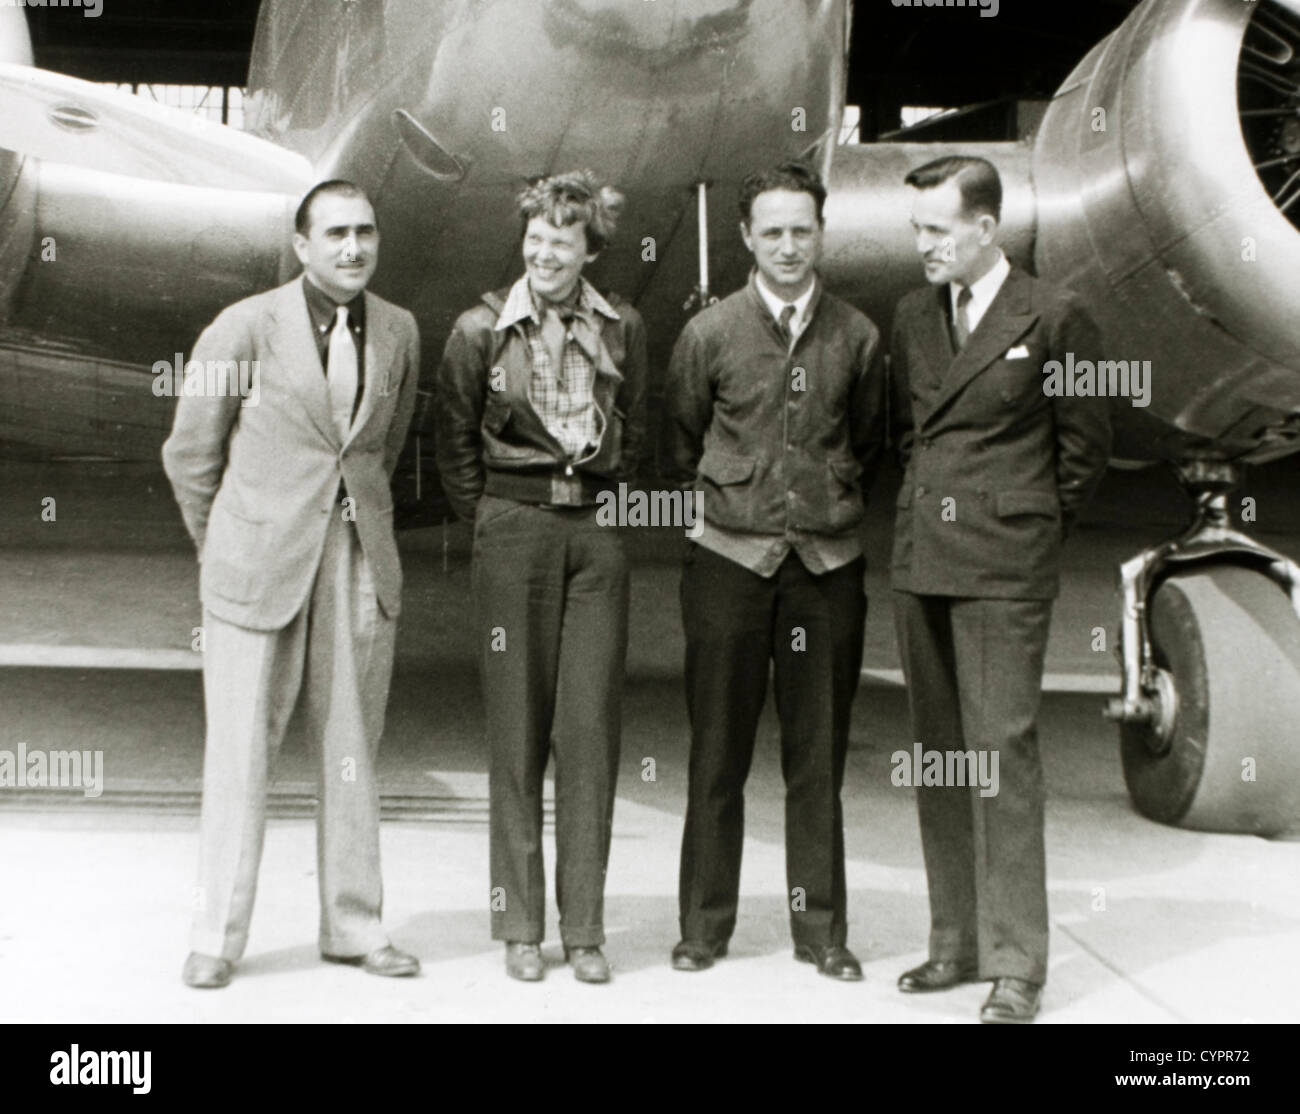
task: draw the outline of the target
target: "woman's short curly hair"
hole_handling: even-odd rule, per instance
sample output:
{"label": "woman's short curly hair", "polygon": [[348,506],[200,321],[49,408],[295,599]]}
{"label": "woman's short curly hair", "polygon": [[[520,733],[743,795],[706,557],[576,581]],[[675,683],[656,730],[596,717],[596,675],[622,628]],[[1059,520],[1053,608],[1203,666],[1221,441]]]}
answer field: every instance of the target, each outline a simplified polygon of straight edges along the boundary
{"label": "woman's short curly hair", "polygon": [[578,170],[537,180],[525,188],[518,196],[517,202],[524,232],[532,218],[541,217],[556,227],[564,227],[580,222],[585,225],[588,250],[593,253],[603,250],[613,236],[624,201],[623,193],[603,184],[591,170]]}

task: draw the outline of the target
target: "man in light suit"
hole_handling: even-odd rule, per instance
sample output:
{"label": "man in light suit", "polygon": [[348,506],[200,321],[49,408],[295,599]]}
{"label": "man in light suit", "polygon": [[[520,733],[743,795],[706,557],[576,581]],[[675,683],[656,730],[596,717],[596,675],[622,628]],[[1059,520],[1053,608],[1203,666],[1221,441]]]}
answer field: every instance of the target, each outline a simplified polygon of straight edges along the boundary
{"label": "man in light suit", "polygon": [[[298,210],[294,245],[304,276],[223,310],[196,343],[163,460],[185,523],[199,551],[204,622],[205,757],[199,881],[185,983],[202,989],[226,986],[245,947],[264,832],[267,773],[303,684],[310,739],[319,756],[318,865],[321,907],[319,945],[322,958],[388,976],[415,975],[419,961],[391,947],[380,920],[379,795],[373,767],[384,720],[402,586],[389,483],[414,410],[419,360],[419,334],[412,314],[364,291],[376,267],[379,238],[371,203],[355,184],[334,180],[313,188]],[[234,366],[242,388],[231,389]]]}
{"label": "man in light suit", "polygon": [[1102,340],[1076,296],[1009,265],[997,242],[1002,193],[998,171],[982,158],[940,158],[912,172],[905,181],[914,188],[912,222],[930,286],[905,295],[896,311],[891,350],[894,426],[907,471],[900,491],[892,566],[897,633],[908,686],[914,740],[927,750],[985,752],[1000,759],[1000,789],[987,797],[979,785],[924,786],[916,791],[932,920],[928,961],[899,978],[903,992],[935,991],[972,981],[995,981],[980,1017],[986,1023],[1029,1022],[1036,1015],[1046,974],[1048,931],[1044,846],[1044,793],[1036,730],[1044,657],[1064,535],[1103,474],[1111,447],[1107,399],[1048,396],[1044,388],[1044,364],[1057,359],[1096,360]]}

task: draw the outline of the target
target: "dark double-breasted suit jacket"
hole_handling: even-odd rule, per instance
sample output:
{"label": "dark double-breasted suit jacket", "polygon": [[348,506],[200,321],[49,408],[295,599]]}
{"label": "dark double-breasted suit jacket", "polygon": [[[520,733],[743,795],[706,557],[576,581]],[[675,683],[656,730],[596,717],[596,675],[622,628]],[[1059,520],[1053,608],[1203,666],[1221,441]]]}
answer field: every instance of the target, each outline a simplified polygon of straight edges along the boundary
{"label": "dark double-breasted suit jacket", "polygon": [[981,978],[1017,977],[1041,984],[1046,978],[1048,923],[1043,836],[1044,801],[1036,722],[1052,601],[1058,592],[1062,538],[1105,470],[1110,446],[1109,399],[1049,396],[1044,368],[1052,360],[1096,360],[1102,350],[1100,333],[1075,295],[1013,268],[962,350],[953,352],[947,286],[922,288],[903,297],[893,328],[891,409],[894,438],[907,465],[898,503],[892,567],[896,624],[909,692],[913,737],[923,748],[997,754],[1000,772],[996,793],[961,785],[919,788],[918,807],[931,905],[930,958],[978,962]]}
{"label": "dark double-breasted suit jacket", "polygon": [[1014,268],[961,352],[954,354],[949,328],[949,287],[926,287],[907,294],[897,307],[891,350],[892,434],[907,466],[899,498],[892,566],[893,588],[914,593],[979,598],[1052,599],[1058,592],[1062,537],[1102,476],[1111,449],[1108,399],[1047,396],[1043,366],[1072,352],[1077,360],[1095,360],[1101,351],[1101,335],[1075,295]]}

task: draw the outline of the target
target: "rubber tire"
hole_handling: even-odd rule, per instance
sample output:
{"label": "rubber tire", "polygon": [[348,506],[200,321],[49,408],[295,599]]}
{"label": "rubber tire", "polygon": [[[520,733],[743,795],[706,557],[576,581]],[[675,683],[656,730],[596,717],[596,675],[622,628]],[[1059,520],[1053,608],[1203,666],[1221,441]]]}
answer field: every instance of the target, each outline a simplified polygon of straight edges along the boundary
{"label": "rubber tire", "polygon": [[1166,579],[1153,594],[1150,609],[1150,630],[1156,663],[1172,674],[1179,702],[1170,745],[1163,754],[1154,753],[1154,734],[1148,725],[1121,725],[1121,755],[1126,783],[1135,807],[1142,815],[1159,822],[1199,830],[1278,836],[1300,831],[1300,623],[1285,592],[1262,573],[1235,565],[1201,566]]}

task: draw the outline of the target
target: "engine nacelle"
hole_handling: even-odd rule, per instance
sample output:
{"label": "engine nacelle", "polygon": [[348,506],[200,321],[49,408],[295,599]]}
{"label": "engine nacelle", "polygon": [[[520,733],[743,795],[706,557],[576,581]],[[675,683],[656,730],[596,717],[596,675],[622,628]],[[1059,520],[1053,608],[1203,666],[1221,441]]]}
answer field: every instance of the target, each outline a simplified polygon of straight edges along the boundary
{"label": "engine nacelle", "polygon": [[1300,4],[1293,0],[1149,0],[1087,56],[1056,95],[1036,139],[1032,164],[1037,204],[1036,266],[1040,274],[1066,283],[1083,295],[1102,324],[1112,360],[1151,361],[1149,407],[1140,410],[1120,400],[1116,407],[1117,455],[1135,459],[1178,459],[1193,456],[1262,461],[1300,448],[1300,59]]}

